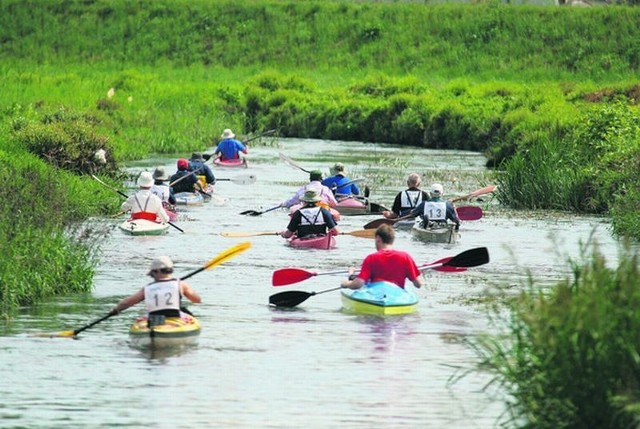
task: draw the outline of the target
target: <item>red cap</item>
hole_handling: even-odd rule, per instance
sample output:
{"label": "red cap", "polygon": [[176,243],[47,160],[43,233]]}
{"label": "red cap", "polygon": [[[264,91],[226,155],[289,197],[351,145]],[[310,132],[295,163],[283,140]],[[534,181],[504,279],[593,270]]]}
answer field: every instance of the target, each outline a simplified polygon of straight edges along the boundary
{"label": "red cap", "polygon": [[183,158],[184,159],[179,159],[177,162],[177,166],[178,170],[184,170],[188,169],[188,164],[189,166],[188,160]]}

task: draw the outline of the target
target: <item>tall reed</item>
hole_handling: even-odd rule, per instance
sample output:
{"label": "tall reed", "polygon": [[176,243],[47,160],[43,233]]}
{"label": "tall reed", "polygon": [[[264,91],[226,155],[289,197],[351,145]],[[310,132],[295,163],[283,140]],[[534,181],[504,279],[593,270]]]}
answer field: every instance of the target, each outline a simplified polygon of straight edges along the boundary
{"label": "tall reed", "polygon": [[470,343],[482,359],[481,367],[495,373],[494,382],[502,386],[510,394],[508,427],[545,428],[591,428],[612,429],[636,427],[640,421],[640,348],[637,339],[640,334],[640,278],[638,253],[629,248],[624,251],[617,266],[613,268],[608,267],[605,258],[595,247],[590,252],[585,248],[584,259],[570,262],[573,275],[550,289],[541,288],[531,279],[529,287],[515,297],[505,297],[508,313],[500,306],[496,307],[499,325],[506,335],[471,339]]}

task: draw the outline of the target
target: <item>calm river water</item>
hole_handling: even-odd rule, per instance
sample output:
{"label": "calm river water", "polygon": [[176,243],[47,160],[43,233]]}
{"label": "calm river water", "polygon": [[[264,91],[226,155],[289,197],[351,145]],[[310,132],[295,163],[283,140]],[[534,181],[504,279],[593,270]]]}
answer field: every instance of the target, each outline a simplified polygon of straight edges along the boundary
{"label": "calm river water", "polygon": [[[68,296],[36,309],[25,309],[0,332],[0,428],[54,428],[141,427],[174,428],[216,427],[223,428],[488,428],[495,427],[504,409],[502,392],[485,388],[492,375],[475,372],[459,377],[478,362],[475,354],[458,339],[494,330],[483,307],[468,302],[496,285],[520,287],[529,271],[540,284],[550,284],[566,274],[566,258],[582,254],[581,243],[595,237],[602,251],[615,262],[618,246],[610,236],[607,220],[504,211],[491,201],[481,202],[486,214],[481,220],[462,224],[462,238],[456,245],[426,244],[413,240],[409,232],[398,232],[396,247],[409,251],[420,265],[475,247],[487,246],[492,262],[464,273],[425,272],[427,287],[418,292],[421,300],[417,314],[388,318],[358,317],[341,313],[339,291],[313,296],[293,311],[274,310],[267,305],[269,295],[286,290],[318,291],[337,286],[339,276],[319,276],[291,286],[275,288],[270,285],[273,270],[291,265],[320,272],[346,269],[374,250],[372,240],[341,235],[337,250],[309,251],[289,249],[279,236],[263,236],[244,239],[221,237],[221,231],[279,231],[287,225],[287,214],[277,210],[258,217],[239,216],[240,211],[268,209],[288,197],[309,178],[307,174],[284,164],[277,155],[282,151],[305,169],[327,169],[336,159],[346,162],[352,177],[381,177],[372,186],[372,200],[389,207],[395,194],[404,187],[407,174],[415,171],[425,176],[425,189],[434,179],[444,184],[446,195],[462,195],[486,185],[483,157],[474,153],[433,151],[347,143],[286,139],[274,147],[251,148],[249,170],[214,170],[219,179],[255,174],[258,180],[252,187],[219,181],[217,192],[227,202],[184,209],[177,223],[186,233],[172,229],[163,237],[128,237],[115,227],[120,220],[105,219],[114,226],[102,248],[94,290],[89,296]],[[153,354],[130,347],[127,334],[129,325],[142,310],[140,305],[83,332],[77,339],[34,337],[35,332],[53,332],[78,328],[106,313],[116,302],[149,281],[145,275],[151,258],[165,253],[174,259],[178,276],[190,272],[233,244],[249,240],[253,247],[228,262],[191,278],[188,282],[203,296],[203,304],[189,307],[200,319],[203,327],[198,346],[178,352]],[[135,172],[161,165],[174,172],[175,158],[156,158],[130,166]],[[344,231],[359,229],[374,216],[343,217],[339,227]]]}

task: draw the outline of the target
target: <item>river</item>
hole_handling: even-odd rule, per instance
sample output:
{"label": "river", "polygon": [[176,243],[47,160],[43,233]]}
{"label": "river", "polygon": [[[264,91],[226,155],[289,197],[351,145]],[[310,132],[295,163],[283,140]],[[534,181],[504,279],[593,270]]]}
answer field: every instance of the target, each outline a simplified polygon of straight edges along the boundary
{"label": "river", "polygon": [[[346,269],[374,250],[372,240],[340,235],[335,251],[295,250],[284,245],[284,240],[274,235],[246,239],[222,237],[224,231],[281,231],[287,224],[287,215],[279,209],[256,217],[238,215],[242,210],[264,210],[291,196],[309,175],[284,164],[277,154],[282,151],[306,170],[327,169],[336,159],[346,163],[350,177],[378,177],[375,183],[370,179],[371,200],[389,207],[396,193],[405,187],[406,175],[415,171],[424,176],[424,189],[435,179],[444,185],[446,196],[465,194],[487,184],[483,157],[476,153],[426,150],[354,143],[285,139],[270,147],[251,147],[248,170],[214,169],[217,178],[233,178],[255,173],[256,184],[244,186],[227,181],[217,183],[218,202],[184,209],[177,223],[185,232],[172,229],[162,237],[129,237],[117,229],[118,220],[102,219],[112,227],[102,247],[93,293],[87,295],[62,297],[35,308],[24,309],[0,333],[0,428],[54,428],[141,427],[174,428],[212,427],[227,428],[374,428],[493,428],[505,410],[503,394],[496,387],[485,388],[492,375],[472,370],[479,359],[461,339],[495,330],[485,310],[473,300],[492,288],[522,288],[529,272],[540,285],[550,285],[567,274],[566,257],[580,258],[584,243],[596,240],[602,252],[615,263],[619,244],[610,236],[608,219],[504,210],[491,198],[479,203],[484,210],[482,219],[462,224],[459,244],[426,244],[413,240],[409,232],[398,231],[395,247],[409,251],[420,265],[476,247],[488,247],[491,263],[460,273],[425,272],[426,287],[418,291],[421,301],[416,314],[385,318],[346,315],[340,311],[339,291],[313,296],[293,310],[279,310],[268,307],[268,296],[286,290],[318,291],[336,286],[340,276],[318,276],[288,287],[271,287],[271,274],[275,269],[292,266],[320,272]],[[142,351],[129,345],[127,331],[133,319],[143,311],[140,305],[82,332],[77,339],[35,337],[34,333],[76,329],[105,314],[118,301],[146,283],[149,261],[162,253],[173,257],[177,275],[190,273],[224,250],[247,239],[253,246],[228,262],[190,278],[189,282],[202,296],[203,304],[189,306],[204,326],[197,346],[168,353]],[[154,157],[131,165],[132,172],[164,165],[167,171],[175,171],[175,158]],[[338,225],[344,232],[359,229],[376,216],[344,216]]]}

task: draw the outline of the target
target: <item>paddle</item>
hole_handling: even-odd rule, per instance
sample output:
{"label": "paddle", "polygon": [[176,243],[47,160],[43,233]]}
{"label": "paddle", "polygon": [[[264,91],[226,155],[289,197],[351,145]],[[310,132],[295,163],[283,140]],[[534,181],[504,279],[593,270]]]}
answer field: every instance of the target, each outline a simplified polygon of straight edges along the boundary
{"label": "paddle", "polygon": [[239,214],[243,215],[258,216],[265,213],[275,210],[281,207],[282,205],[280,204],[278,205],[270,208],[263,211],[249,210],[244,211]]}
{"label": "paddle", "polygon": [[[441,266],[452,264],[464,264],[457,266],[462,267],[481,265],[489,261],[488,252],[486,248],[478,248],[469,250],[449,259],[449,261],[439,262],[428,265],[418,267],[421,271],[427,269],[435,269]],[[337,287],[317,292],[291,291],[282,292],[269,296],[269,304],[278,307],[285,307],[292,308],[305,301],[312,296],[341,289],[341,287]]]}
{"label": "paddle", "polygon": [[[251,246],[251,242],[242,242],[222,252],[210,260],[203,266],[180,278],[181,280],[185,280],[205,270],[212,268],[225,262],[235,256],[247,250]],[[80,328],[73,330],[69,330],[51,334],[37,334],[34,336],[47,337],[75,337],[81,332],[86,330],[111,317],[119,313],[112,310],[104,316]]]}
{"label": "paddle", "polygon": [[303,168],[297,164],[287,156],[280,152],[279,156],[284,163],[296,169],[298,169],[304,172],[308,173],[312,172]]}
{"label": "paddle", "polygon": [[[128,195],[121,191],[113,187],[92,174],[91,177],[106,187],[116,192],[120,195],[125,198],[128,198]],[[166,222],[174,228],[178,230],[184,234],[184,230],[176,225],[170,221]]]}
{"label": "paddle", "polygon": [[216,179],[216,183],[220,181],[228,181],[235,184],[242,185],[249,185],[255,183],[257,179],[255,174],[248,174],[247,175],[243,175],[232,178],[218,178]]}
{"label": "paddle", "polygon": [[312,296],[338,290],[342,287],[335,287],[317,292],[289,291],[278,293],[269,297],[269,304],[278,307],[286,307],[290,308],[294,307],[303,302]]}
{"label": "paddle", "polygon": [[[259,236],[276,235],[280,235],[280,232],[223,232],[219,235],[226,237],[250,237]],[[375,238],[375,230],[364,230],[358,230],[347,232],[339,232],[338,235],[349,235],[362,238]]]}
{"label": "paddle", "polygon": [[[467,250],[453,257],[447,257],[426,265],[418,266],[418,270],[432,269],[445,272],[456,271],[464,271],[464,269],[485,264],[489,262],[489,255],[486,247],[480,247]],[[272,280],[272,286],[282,286],[300,282],[312,277],[322,275],[344,274],[350,272],[347,270],[319,273],[298,268],[284,268],[273,271]],[[458,269],[463,267],[463,270]]]}
{"label": "paddle", "polygon": [[274,129],[273,129],[262,132],[262,133],[248,139],[243,142],[246,144],[251,141],[261,138],[261,137],[275,133],[278,130]]}
{"label": "paddle", "polygon": [[467,221],[472,221],[481,219],[483,215],[483,211],[481,207],[473,206],[462,206],[456,208],[456,212],[460,220]]}
{"label": "paddle", "polygon": [[491,193],[495,191],[497,187],[494,185],[490,185],[483,188],[478,189],[466,195],[461,196],[451,199],[452,202],[460,201],[462,200],[466,200],[486,194]]}

